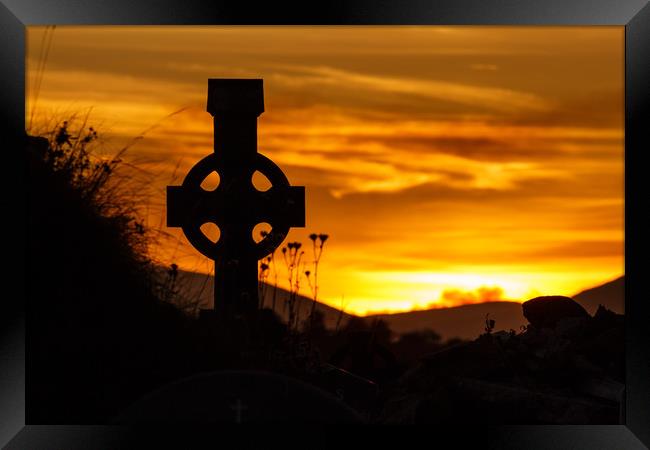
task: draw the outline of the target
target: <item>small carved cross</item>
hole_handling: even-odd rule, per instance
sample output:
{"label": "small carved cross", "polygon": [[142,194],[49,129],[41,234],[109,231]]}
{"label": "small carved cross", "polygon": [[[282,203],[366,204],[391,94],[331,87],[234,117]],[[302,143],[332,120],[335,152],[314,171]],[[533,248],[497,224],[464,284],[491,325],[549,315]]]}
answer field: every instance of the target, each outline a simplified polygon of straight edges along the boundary
{"label": "small carved cross", "polygon": [[[305,192],[303,186],[291,186],[281,169],[269,159],[257,152],[257,118],[264,110],[262,79],[209,79],[207,109],[214,119],[214,152],[197,163],[188,173],[181,186],[167,186],[167,227],[181,227],[188,240],[199,252],[215,261],[214,309],[230,316],[254,309],[258,306],[258,261],[276,249],[285,238],[291,227],[305,227]],[[256,170],[266,176],[272,187],[263,192],[257,190],[252,183],[252,176]],[[253,228],[264,221],[272,226],[272,230],[257,244],[252,237]],[[206,223],[213,223],[219,227],[220,237],[216,244],[203,234],[200,227]],[[205,191],[200,185],[213,172],[217,172],[221,181],[214,191]]]}
{"label": "small carved cross", "polygon": [[242,422],[242,412],[249,408],[238,398],[235,405],[231,406],[231,409],[235,411],[235,419],[236,423],[241,424]]}

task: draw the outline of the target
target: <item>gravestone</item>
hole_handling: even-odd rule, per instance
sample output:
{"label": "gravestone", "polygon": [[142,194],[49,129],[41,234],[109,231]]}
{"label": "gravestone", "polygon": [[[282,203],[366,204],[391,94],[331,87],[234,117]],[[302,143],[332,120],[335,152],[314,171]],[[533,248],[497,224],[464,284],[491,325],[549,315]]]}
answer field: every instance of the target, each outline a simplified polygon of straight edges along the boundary
{"label": "gravestone", "polygon": [[319,388],[289,376],[256,370],[224,370],[200,374],[168,384],[134,402],[113,419],[113,424],[130,425],[160,422],[177,423],[263,424],[274,423],[294,424],[351,423],[363,423],[364,419],[360,414],[342,401],[338,397]]}
{"label": "gravestone", "polygon": [[[282,243],[291,227],[305,227],[305,192],[303,186],[290,186],[288,179],[277,165],[257,151],[257,118],[264,111],[263,79],[208,79],[207,111],[214,117],[214,152],[201,160],[189,171],[181,186],[167,186],[167,227],[181,227],[189,242],[202,254],[215,261],[214,310],[225,317],[247,313],[258,307],[258,260],[268,255]],[[272,186],[266,191],[259,191],[253,186],[252,177],[257,170],[267,177]],[[220,236],[217,242],[212,242],[200,229],[206,222],[219,226]],[[261,223],[271,224],[271,231],[259,242],[255,242],[252,235],[254,227]],[[213,171],[219,175],[220,183],[214,191],[206,191],[200,186]]]}

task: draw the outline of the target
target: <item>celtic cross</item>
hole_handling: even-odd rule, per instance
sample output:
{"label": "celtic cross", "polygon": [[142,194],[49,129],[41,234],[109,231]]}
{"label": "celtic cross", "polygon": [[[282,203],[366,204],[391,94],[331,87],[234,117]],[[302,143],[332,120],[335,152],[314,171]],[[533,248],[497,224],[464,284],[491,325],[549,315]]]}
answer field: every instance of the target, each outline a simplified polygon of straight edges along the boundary
{"label": "celtic cross", "polygon": [[[215,261],[214,296],[214,310],[229,315],[238,314],[255,309],[258,304],[258,260],[268,255],[282,243],[291,227],[305,227],[305,192],[303,186],[290,186],[287,178],[278,166],[269,159],[257,152],[257,118],[264,110],[262,79],[208,79],[207,110],[214,118],[214,152],[201,160],[191,168],[180,186],[167,186],[167,227],[181,227],[188,240],[199,252]],[[268,178],[272,186],[266,191],[259,191],[253,185],[252,176],[257,170]],[[219,227],[221,237],[214,243],[200,230],[205,223],[213,223]],[[265,222],[271,225],[271,231],[258,243],[253,238],[252,233],[255,226]],[[221,180],[214,191],[206,191],[201,186],[203,181],[215,171]]]}

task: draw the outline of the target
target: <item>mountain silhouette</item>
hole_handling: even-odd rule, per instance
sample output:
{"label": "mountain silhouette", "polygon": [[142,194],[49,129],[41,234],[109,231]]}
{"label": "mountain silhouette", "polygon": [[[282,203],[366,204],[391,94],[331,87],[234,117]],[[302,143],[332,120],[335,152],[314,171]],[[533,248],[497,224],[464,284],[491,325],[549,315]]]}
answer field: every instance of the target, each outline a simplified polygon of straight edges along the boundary
{"label": "mountain silhouette", "polygon": [[513,329],[517,331],[528,322],[523,316],[521,304],[517,302],[505,301],[498,301],[444,308],[439,308],[401,313],[375,315],[369,317],[385,320],[394,332],[399,334],[428,329],[433,330],[445,339],[459,338],[464,339],[474,339],[484,332],[486,317],[489,313],[489,318],[495,320],[495,330],[508,330]]}
{"label": "mountain silhouette", "polygon": [[[425,330],[433,330],[444,339],[458,338],[463,339],[473,339],[484,332],[486,314],[496,321],[496,330],[518,329],[527,322],[522,313],[521,304],[517,302],[499,301],[453,307],[389,314],[382,314],[366,316],[367,320],[383,319],[397,335]],[[177,288],[182,298],[194,300],[199,308],[210,309],[213,303],[213,276],[204,274],[179,270],[177,278]],[[326,328],[335,329],[340,313],[338,309],[317,301],[317,310],[323,313]],[[276,306],[275,311],[285,323],[288,318],[288,310],[289,292],[278,287],[276,295]],[[310,310],[312,299],[298,294],[296,307],[301,322],[306,319]],[[273,287],[269,285],[265,289],[265,307],[271,308]],[[343,312],[340,326],[345,326],[355,315]]]}
{"label": "mountain silhouette", "polygon": [[592,316],[601,304],[608,309],[618,314],[624,314],[625,304],[625,276],[622,276],[612,281],[608,282],[596,287],[585,290],[573,296],[573,299],[580,303]]}
{"label": "mountain silhouette", "polygon": [[[444,339],[474,339],[484,332],[486,316],[495,321],[495,331],[513,329],[518,332],[528,322],[523,315],[520,301],[495,301],[459,306],[406,312],[378,314],[365,316],[367,320],[381,319],[386,322],[394,333],[401,334],[426,330],[433,330]],[[617,313],[622,314],[624,309],[624,276],[620,278],[580,292],[572,297],[593,315],[600,304]],[[213,276],[187,271],[178,271],[178,288],[184,298],[196,299],[201,308],[211,308],[213,300]],[[278,287],[276,295],[276,306],[275,311],[285,323],[288,318],[288,308],[289,292]],[[326,328],[334,329],[340,314],[338,309],[317,301],[317,309],[324,314]],[[312,298],[298,294],[297,301],[300,321],[304,321],[309,314]],[[265,288],[265,307],[270,308],[273,294],[273,285]],[[343,312],[340,325],[343,326],[356,315]]]}
{"label": "mountain silhouette", "polygon": [[[523,316],[521,304],[517,302],[501,301],[499,302],[490,302],[452,307],[373,316],[385,320],[394,332],[401,333],[424,329],[432,329],[446,339],[457,337],[463,339],[473,339],[483,332],[486,316],[496,321],[494,330],[507,330],[512,329],[519,331],[520,327],[529,323]],[[572,297],[585,308],[589,314],[594,315],[600,304],[614,312],[624,314],[624,276],[578,293]]]}

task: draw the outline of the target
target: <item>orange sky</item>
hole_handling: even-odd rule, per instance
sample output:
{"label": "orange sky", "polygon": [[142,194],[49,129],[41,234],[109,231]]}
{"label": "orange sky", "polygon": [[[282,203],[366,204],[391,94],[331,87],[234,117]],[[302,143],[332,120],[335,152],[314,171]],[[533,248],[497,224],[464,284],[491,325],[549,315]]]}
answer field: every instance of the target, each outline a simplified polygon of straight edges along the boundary
{"label": "orange sky", "polygon": [[[212,264],[193,250],[178,231],[161,226],[166,184],[178,184],[193,163],[212,151],[212,121],[205,109],[208,78],[264,78],[266,112],[259,119],[259,151],[274,160],[286,173],[292,184],[306,186],[307,228],[293,230],[287,239],[306,242],[310,232],[330,234],[319,270],[319,299],[338,307],[343,295],[347,310],[357,313],[430,307],[497,299],[525,300],[535,295],[573,293],[623,274],[623,154],[623,43],[624,27],[56,27],[48,47],[43,27],[28,27],[28,125],[35,105],[31,131],[36,133],[53,120],[90,111],[90,123],[101,131],[103,151],[110,155],[148,128],[147,136],[129,149],[124,159],[147,172],[149,179],[143,211],[151,228],[172,233],[151,250],[156,259],[165,264],[175,262],[185,269],[208,272]],[[37,68],[44,52],[47,57],[39,89],[35,89]]]}

